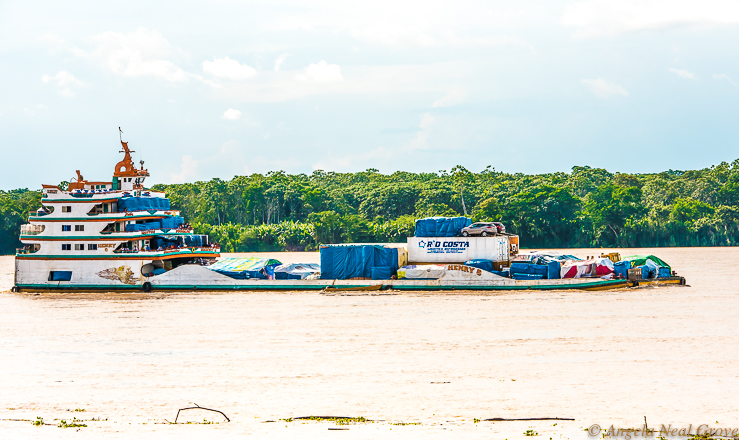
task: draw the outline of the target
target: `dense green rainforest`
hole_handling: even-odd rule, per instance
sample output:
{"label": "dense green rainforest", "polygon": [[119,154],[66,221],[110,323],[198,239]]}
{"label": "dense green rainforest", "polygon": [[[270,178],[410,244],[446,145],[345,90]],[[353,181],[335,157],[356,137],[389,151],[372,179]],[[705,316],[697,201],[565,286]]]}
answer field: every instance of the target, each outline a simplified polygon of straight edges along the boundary
{"label": "dense green rainforest", "polygon": [[[423,217],[468,215],[474,220],[500,220],[512,232],[520,235],[522,247],[534,248],[595,247],[710,246],[738,245],[739,241],[739,159],[730,164],[726,163],[695,171],[668,171],[652,174],[624,174],[591,167],[574,167],[571,172],[534,175],[501,173],[489,168],[477,174],[460,167],[436,173],[397,172],[386,176],[373,169],[357,173],[340,173],[316,171],[309,175],[277,172],[183,184],[155,185],[153,189],[166,191],[174,209],[179,209],[198,233],[209,234],[224,252],[314,249],[321,243],[361,242],[401,242],[414,233],[414,219]],[[27,214],[40,206],[40,192],[22,189],[0,192],[0,253],[12,254],[18,245],[19,226],[27,219]]]}

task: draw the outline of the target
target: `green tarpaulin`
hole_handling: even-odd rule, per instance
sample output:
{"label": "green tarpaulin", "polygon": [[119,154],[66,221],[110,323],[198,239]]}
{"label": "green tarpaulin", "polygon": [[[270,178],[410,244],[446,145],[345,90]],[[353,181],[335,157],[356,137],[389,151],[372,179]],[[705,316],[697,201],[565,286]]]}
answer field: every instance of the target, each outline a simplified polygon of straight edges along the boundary
{"label": "green tarpaulin", "polygon": [[655,256],[651,255],[635,255],[631,256],[623,257],[622,260],[627,261],[632,261],[632,267],[640,266],[646,264],[646,260],[651,260],[659,266],[670,267],[666,262]]}

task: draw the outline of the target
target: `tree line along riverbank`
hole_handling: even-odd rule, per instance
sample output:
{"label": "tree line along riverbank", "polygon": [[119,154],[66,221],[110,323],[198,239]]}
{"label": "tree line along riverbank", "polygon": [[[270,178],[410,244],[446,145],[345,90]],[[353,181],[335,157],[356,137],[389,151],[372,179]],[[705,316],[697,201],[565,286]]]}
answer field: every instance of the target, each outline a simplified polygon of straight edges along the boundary
{"label": "tree line along riverbank", "polygon": [[[435,173],[396,172],[388,175],[372,169],[356,173],[314,172],[310,174],[288,174],[281,171],[190,183],[152,186],[154,190],[166,191],[174,209],[179,209],[199,234],[208,234],[226,252],[312,250],[322,243],[362,242],[403,242],[414,230],[414,220],[421,217],[466,215],[476,221],[487,220],[503,221],[508,232],[519,234],[524,248],[603,247],[712,246],[730,246],[739,244],[739,160],[699,170],[679,171],[673,170],[647,174],[612,173],[604,169],[578,166],[568,173],[561,172],[535,175],[499,172],[490,167],[477,174],[459,166]],[[12,254],[19,245],[18,239],[20,225],[27,221],[28,212],[40,208],[40,191],[18,189],[0,192],[0,254]]]}

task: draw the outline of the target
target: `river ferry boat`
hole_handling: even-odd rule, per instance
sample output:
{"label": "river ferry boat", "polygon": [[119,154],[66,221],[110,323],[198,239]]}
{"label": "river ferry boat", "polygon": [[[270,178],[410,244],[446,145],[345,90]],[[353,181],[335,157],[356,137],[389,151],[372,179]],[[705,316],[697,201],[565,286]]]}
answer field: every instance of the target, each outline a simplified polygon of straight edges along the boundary
{"label": "river ferry boat", "polygon": [[138,169],[132,160],[128,143],[121,140],[123,159],[116,164],[110,181],[87,181],[77,170],[77,176],[64,190],[56,185],[42,185],[42,207],[29,215],[28,223],[21,227],[20,241],[23,245],[15,255],[15,291],[105,291],[280,290],[321,290],[325,291],[366,290],[448,291],[453,290],[556,290],[569,289],[602,290],[660,283],[686,284],[684,278],[675,276],[653,280],[588,277],[557,279],[515,279],[450,260],[440,252],[447,246],[454,251],[470,249],[470,245],[497,250],[498,265],[510,264],[518,249],[518,237],[459,237],[435,240],[410,236],[405,253],[410,256],[425,254],[416,261],[437,262],[436,266],[406,266],[397,271],[409,274],[413,271],[439,272],[435,277],[400,278],[373,280],[366,276],[347,279],[265,279],[229,276],[210,267],[221,256],[218,244],[210,243],[207,236],[197,234],[171,206],[165,194],[145,187],[143,182],[150,175],[141,162]]}
{"label": "river ferry boat", "polygon": [[115,165],[111,181],[87,181],[77,170],[77,176],[64,190],[56,185],[42,185],[42,207],[29,215],[29,223],[21,227],[20,239],[23,246],[16,254],[15,281],[16,288],[138,289],[148,289],[147,278],[190,264],[206,264],[219,257],[219,247],[208,242],[207,236],[195,235],[176,210],[172,210],[164,193],[144,188],[144,181],[149,175],[148,170],[135,167],[127,142],[121,141],[123,159]]}

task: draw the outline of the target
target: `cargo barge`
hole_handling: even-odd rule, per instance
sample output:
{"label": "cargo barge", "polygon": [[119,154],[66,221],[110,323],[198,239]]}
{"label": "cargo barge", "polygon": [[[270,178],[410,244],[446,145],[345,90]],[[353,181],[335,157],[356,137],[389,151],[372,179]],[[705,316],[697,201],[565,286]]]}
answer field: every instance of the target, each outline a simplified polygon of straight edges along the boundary
{"label": "cargo barge", "polygon": [[[422,220],[415,236],[402,245],[321,245],[321,264],[281,265],[277,260],[247,259],[220,259],[220,248],[205,235],[196,234],[169,202],[164,193],[148,189],[143,185],[150,172],[133,164],[128,143],[121,140],[123,159],[115,165],[111,181],[87,181],[80,173],[63,189],[56,185],[42,185],[42,208],[29,214],[28,223],[21,227],[20,241],[24,246],[16,251],[14,291],[156,291],[229,290],[233,291],[288,290],[342,291],[347,290],[447,291],[458,290],[602,290],[643,286],[647,284],[685,284],[685,280],[671,272],[663,273],[659,264],[642,264],[637,271],[630,262],[627,271],[616,277],[617,267],[596,261],[564,260],[554,254],[527,256],[519,255],[518,236],[500,231],[481,233],[479,237],[461,236],[458,219],[466,220],[465,234],[470,222],[464,218]],[[546,267],[550,274],[535,273]]]}

